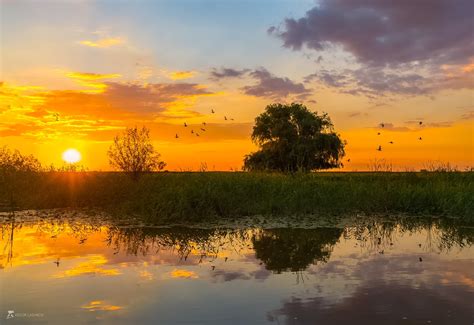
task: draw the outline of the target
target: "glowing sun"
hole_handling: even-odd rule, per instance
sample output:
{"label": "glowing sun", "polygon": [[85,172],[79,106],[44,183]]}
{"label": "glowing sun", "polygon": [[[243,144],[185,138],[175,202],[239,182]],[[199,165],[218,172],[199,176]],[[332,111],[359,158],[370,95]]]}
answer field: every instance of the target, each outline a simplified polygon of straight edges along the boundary
{"label": "glowing sun", "polygon": [[75,149],[69,149],[65,151],[64,151],[62,155],[62,158],[65,162],[70,163],[76,163],[80,161],[82,157],[79,151]]}

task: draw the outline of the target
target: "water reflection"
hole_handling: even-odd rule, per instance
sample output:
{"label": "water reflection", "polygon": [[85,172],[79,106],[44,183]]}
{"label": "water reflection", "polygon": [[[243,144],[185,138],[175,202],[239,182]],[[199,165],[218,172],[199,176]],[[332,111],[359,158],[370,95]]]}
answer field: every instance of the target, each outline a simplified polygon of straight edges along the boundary
{"label": "water reflection", "polygon": [[262,230],[252,236],[252,242],[256,257],[262,261],[265,265],[266,269],[280,273],[286,271],[300,271],[305,269],[311,264],[315,264],[318,262],[326,262],[329,260],[332,248],[338,241],[343,231],[342,229],[332,228],[320,228],[318,229],[276,229]]}
{"label": "water reflection", "polygon": [[61,324],[73,318],[78,322],[121,323],[177,323],[182,322],[205,323],[312,323],[395,324],[401,321],[416,323],[436,322],[441,323],[472,322],[474,294],[474,227],[447,219],[423,219],[411,218],[388,220],[364,219],[343,228],[329,227],[309,229],[295,228],[264,229],[260,228],[226,229],[172,228],[124,226],[113,222],[78,216],[27,220],[14,216],[4,217],[1,227],[0,313],[15,309],[19,312],[44,314],[45,322]]}

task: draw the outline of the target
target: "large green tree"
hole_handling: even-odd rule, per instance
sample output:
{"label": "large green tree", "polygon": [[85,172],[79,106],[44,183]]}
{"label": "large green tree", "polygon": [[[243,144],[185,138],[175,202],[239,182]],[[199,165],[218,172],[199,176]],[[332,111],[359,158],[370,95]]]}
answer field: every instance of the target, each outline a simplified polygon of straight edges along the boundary
{"label": "large green tree", "polygon": [[290,104],[274,104],[268,105],[263,113],[256,118],[251,139],[261,148],[256,152],[247,155],[244,160],[244,169],[249,171],[260,170],[289,172],[302,171],[306,172],[321,169],[337,168],[342,165],[341,160],[344,155],[344,142],[335,131],[329,116],[325,113],[321,115],[310,111],[304,105],[297,103]]}

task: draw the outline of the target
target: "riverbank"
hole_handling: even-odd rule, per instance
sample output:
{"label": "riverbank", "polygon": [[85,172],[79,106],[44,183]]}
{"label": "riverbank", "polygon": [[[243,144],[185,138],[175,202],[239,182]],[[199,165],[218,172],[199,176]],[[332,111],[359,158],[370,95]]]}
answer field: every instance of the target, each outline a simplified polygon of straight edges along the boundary
{"label": "riverbank", "polygon": [[277,174],[209,172],[197,173],[152,173],[144,175],[137,181],[133,181],[127,174],[110,172],[46,172],[18,176],[5,186],[0,197],[0,202],[9,203],[17,210],[23,209],[78,208],[98,208],[119,215],[136,216],[148,222],[172,223],[189,221],[214,220],[218,218],[240,218],[250,216],[318,216],[358,214],[398,214],[444,216],[473,220],[474,173],[446,172],[414,173],[320,173],[289,175]]}

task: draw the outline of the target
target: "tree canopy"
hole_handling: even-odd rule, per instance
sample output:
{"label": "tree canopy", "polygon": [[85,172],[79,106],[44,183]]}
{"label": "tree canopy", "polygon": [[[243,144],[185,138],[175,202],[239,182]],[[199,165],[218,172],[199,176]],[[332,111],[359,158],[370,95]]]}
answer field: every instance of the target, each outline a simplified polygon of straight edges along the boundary
{"label": "tree canopy", "polygon": [[256,118],[252,136],[253,141],[261,149],[246,156],[244,160],[244,169],[249,171],[260,170],[268,170],[285,172],[308,171],[323,169],[336,168],[342,165],[341,160],[344,155],[344,142],[335,131],[330,118],[327,113],[321,115],[310,111],[303,104],[294,103],[290,104],[274,104],[268,105],[263,113]]}
{"label": "tree canopy", "polygon": [[150,140],[149,131],[150,130],[145,127],[140,128],[135,127],[131,128],[127,128],[122,134],[116,136],[113,143],[108,151],[109,161],[112,166],[126,172],[130,172],[135,179],[141,174],[139,173],[154,171],[163,169],[166,166],[165,162],[160,160],[160,154],[156,152]]}

